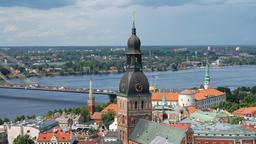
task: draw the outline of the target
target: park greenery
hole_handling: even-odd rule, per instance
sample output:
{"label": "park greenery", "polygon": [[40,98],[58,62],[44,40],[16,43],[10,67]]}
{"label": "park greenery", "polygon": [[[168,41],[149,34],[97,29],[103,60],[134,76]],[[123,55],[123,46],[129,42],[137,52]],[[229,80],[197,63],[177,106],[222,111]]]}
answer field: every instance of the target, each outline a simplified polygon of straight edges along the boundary
{"label": "park greenery", "polygon": [[13,144],[34,144],[34,142],[30,137],[29,135],[20,135],[14,139]]}
{"label": "park greenery", "polygon": [[115,113],[111,111],[108,112],[104,114],[103,114],[101,119],[104,124],[107,124],[113,121],[115,116]]}
{"label": "park greenery", "polygon": [[256,86],[252,86],[254,87],[239,87],[233,90],[227,87],[218,87],[217,89],[221,91],[226,93],[226,100],[228,101],[220,103],[218,106],[215,106],[212,108],[217,109],[222,109],[226,110],[230,112],[234,112],[236,110],[240,108],[247,107],[255,107],[256,105]]}
{"label": "park greenery", "polygon": [[87,121],[89,118],[89,112],[87,108],[85,107],[80,107],[76,108],[71,108],[57,109],[52,111],[48,111],[46,115],[49,116],[54,116],[56,113],[70,115],[68,114],[79,115],[83,116],[85,121]]}

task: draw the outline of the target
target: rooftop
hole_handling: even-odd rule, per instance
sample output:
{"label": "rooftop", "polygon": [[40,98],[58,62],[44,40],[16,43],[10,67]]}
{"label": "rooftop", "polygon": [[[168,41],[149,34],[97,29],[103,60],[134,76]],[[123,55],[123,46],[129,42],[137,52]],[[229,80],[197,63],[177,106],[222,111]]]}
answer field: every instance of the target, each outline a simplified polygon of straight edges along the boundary
{"label": "rooftop", "polygon": [[256,135],[256,133],[252,131],[242,128],[238,125],[233,125],[226,123],[204,123],[192,120],[187,118],[187,119],[181,121],[180,123],[190,123],[192,128],[194,132],[194,135],[199,136],[216,136],[233,137],[255,137]]}
{"label": "rooftop", "polygon": [[164,143],[180,144],[183,139],[185,136],[185,134],[186,130],[168,126],[167,125],[149,121],[148,120],[140,119],[136,125],[136,126],[129,138],[131,140],[139,143],[143,143],[154,144],[158,141],[164,141]]}
{"label": "rooftop", "polygon": [[166,97],[166,101],[178,101],[178,93],[176,92],[153,92],[152,95],[152,101],[161,101],[164,95]]}
{"label": "rooftop", "polygon": [[241,108],[235,111],[234,110],[234,114],[238,115],[239,116],[243,116],[254,113],[255,111],[256,113],[256,107],[247,107],[245,108]]}
{"label": "rooftop", "polygon": [[225,94],[225,93],[222,92],[216,89],[210,88],[206,89],[201,89],[197,90],[196,95],[195,93],[195,98],[196,100],[200,100],[207,99],[208,96],[221,96]]}
{"label": "rooftop", "polygon": [[113,104],[110,104],[101,111],[101,113],[106,113],[110,111],[117,113],[118,108],[117,104],[111,103]]}
{"label": "rooftop", "polygon": [[56,129],[55,131],[51,132],[43,132],[38,134],[38,138],[37,141],[40,142],[48,142],[55,138],[58,142],[67,142],[71,141],[72,136],[72,132],[68,131],[64,131],[61,129]]}

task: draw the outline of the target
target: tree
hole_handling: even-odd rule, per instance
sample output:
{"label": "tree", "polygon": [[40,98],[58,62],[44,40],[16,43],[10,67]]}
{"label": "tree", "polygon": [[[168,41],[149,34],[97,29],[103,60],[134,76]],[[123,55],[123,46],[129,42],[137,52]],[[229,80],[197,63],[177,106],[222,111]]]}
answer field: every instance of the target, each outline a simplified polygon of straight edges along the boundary
{"label": "tree", "polygon": [[98,112],[99,112],[109,105],[109,103],[105,104],[101,104],[97,106],[96,105],[95,111]]}
{"label": "tree", "polygon": [[0,71],[3,75],[7,76],[6,75],[10,74],[10,72],[7,68],[0,66]]}
{"label": "tree", "polygon": [[4,118],[3,121],[5,123],[7,123],[11,121],[7,118]]}
{"label": "tree", "polygon": [[231,122],[231,124],[237,125],[238,124],[244,119],[240,117],[234,117]]}
{"label": "tree", "polygon": [[115,113],[111,111],[110,111],[105,114],[103,114],[101,119],[103,123],[108,123],[114,120]]}
{"label": "tree", "polygon": [[34,144],[34,142],[30,137],[29,135],[23,135],[25,136],[19,135],[18,137],[14,139],[13,144]]}
{"label": "tree", "polygon": [[80,113],[84,118],[85,122],[89,117],[89,111],[85,108],[81,108]]}
{"label": "tree", "polygon": [[2,119],[0,119],[0,125],[3,125],[4,123]]}

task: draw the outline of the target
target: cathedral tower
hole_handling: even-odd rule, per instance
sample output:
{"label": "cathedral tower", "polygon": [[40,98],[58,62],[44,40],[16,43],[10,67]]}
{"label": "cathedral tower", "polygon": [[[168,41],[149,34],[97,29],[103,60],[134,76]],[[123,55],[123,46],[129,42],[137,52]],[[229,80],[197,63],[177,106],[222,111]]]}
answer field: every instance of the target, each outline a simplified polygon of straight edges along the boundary
{"label": "cathedral tower", "polygon": [[147,78],[144,74],[142,70],[142,57],[140,49],[141,43],[139,38],[137,37],[136,32],[135,23],[133,22],[132,34],[128,41],[128,51],[126,55],[127,59],[126,66],[126,71],[122,78],[120,82],[119,89],[119,93],[117,96],[118,112],[117,116],[118,120],[118,137],[124,144],[128,144],[129,136],[133,130],[136,124],[140,118],[150,120],[152,119],[152,113],[151,94],[149,90],[149,83]]}
{"label": "cathedral tower", "polygon": [[93,95],[92,82],[92,80],[90,80],[89,97],[88,95],[87,105],[88,109],[88,110],[91,116],[95,111],[95,99]]}

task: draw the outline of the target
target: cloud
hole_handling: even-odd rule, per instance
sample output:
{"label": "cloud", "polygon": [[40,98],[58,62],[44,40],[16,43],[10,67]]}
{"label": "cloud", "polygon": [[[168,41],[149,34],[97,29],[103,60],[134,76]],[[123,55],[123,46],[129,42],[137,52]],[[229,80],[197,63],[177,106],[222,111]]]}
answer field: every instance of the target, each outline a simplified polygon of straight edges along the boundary
{"label": "cloud", "polygon": [[152,0],[69,0],[70,4],[57,6],[49,8],[39,8],[22,6],[0,7],[0,37],[1,41],[0,45],[125,45],[131,31],[132,12],[136,10],[136,22],[138,30],[138,35],[140,36],[143,45],[174,45],[178,44],[182,45],[199,44],[256,44],[255,36],[256,32],[254,28],[256,21],[255,5],[248,5],[254,1],[244,0],[196,0],[192,1],[182,0],[161,0],[153,2]]}
{"label": "cloud", "polygon": [[10,25],[5,26],[3,32],[7,33],[12,32],[14,32],[18,30],[18,28],[14,25],[10,24]]}
{"label": "cloud", "polygon": [[56,8],[65,6],[73,4],[77,1],[73,0],[0,0],[0,7],[27,7],[31,8],[46,9]]}
{"label": "cloud", "polygon": [[256,1],[254,0],[157,0],[159,1],[153,0],[135,0],[131,1],[131,4],[138,4],[148,6],[172,6],[189,5],[224,5],[237,4],[241,5],[242,4],[247,5],[256,4]]}

